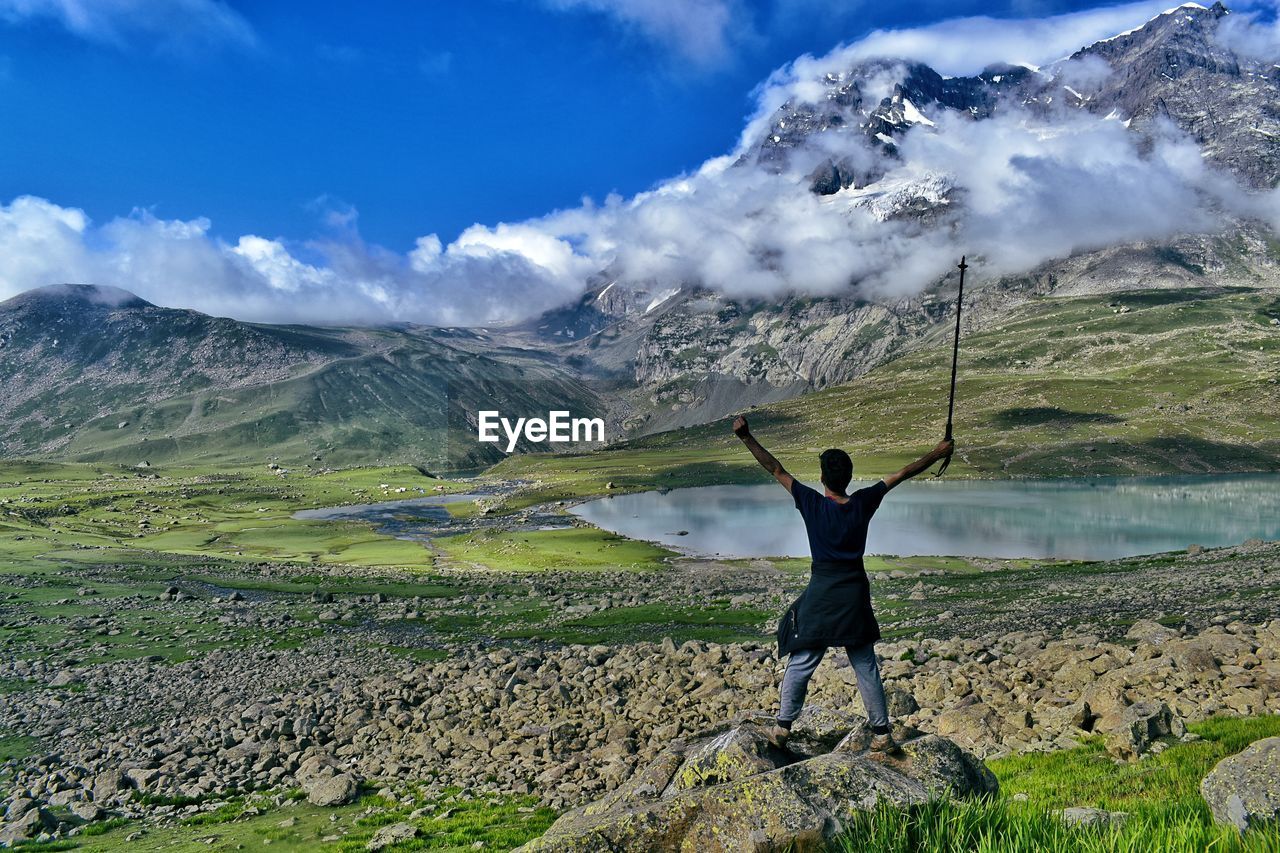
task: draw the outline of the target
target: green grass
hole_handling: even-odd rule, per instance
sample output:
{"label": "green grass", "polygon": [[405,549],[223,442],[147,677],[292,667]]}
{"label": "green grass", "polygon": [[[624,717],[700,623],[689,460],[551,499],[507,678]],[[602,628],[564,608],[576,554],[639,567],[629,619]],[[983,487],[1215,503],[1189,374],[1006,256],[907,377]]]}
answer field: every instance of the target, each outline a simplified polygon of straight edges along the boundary
{"label": "green grass", "polygon": [[[140,840],[126,841],[139,825],[131,822],[116,824],[89,839],[59,843],[57,848],[102,851],[139,851],[264,849],[308,852],[319,848],[361,852],[380,826],[407,821],[419,830],[418,838],[393,848],[397,851],[430,850],[458,853],[472,850],[477,843],[485,850],[508,850],[542,834],[555,817],[553,812],[537,805],[533,798],[467,794],[456,789],[432,801],[413,796],[410,804],[369,795],[354,804],[339,808],[316,808],[296,799],[276,808],[266,797],[232,801],[215,811],[170,827],[148,828]],[[56,849],[51,845],[31,845],[23,849],[40,850]],[[409,814],[421,807],[426,813],[414,819]]]}
{"label": "green grass", "polygon": [[366,523],[295,520],[290,515],[300,508],[372,502],[460,491],[460,484],[429,478],[409,466],[350,469],[320,474],[297,473],[281,476],[264,468],[230,470],[196,466],[149,469],[144,477],[129,468],[102,465],[0,462],[0,576],[8,569],[27,575],[37,573],[58,574],[58,562],[139,562],[139,555],[154,554],[217,558],[232,561],[262,561],[367,567],[430,568],[434,555],[420,544],[380,534]]}
{"label": "green grass", "polygon": [[0,762],[21,759],[39,752],[42,746],[41,741],[34,737],[10,733],[0,730]]}
{"label": "green grass", "polygon": [[1221,758],[1239,751],[1255,740],[1280,735],[1280,715],[1251,718],[1221,717],[1190,725],[1189,729],[1204,740],[1176,745],[1158,755],[1135,763],[1115,764],[1107,754],[1100,738],[1095,738],[1075,749],[1045,754],[1028,753],[996,760],[989,764],[1000,779],[1003,793],[1010,795],[1025,793],[1033,804],[1050,805],[1057,803],[1122,810],[1150,798],[1152,792],[1160,791],[1170,803],[1189,808],[1200,801],[1197,787],[1200,780]]}
{"label": "green grass", "polygon": [[433,544],[453,561],[512,572],[558,570],[591,570],[608,569],[641,570],[658,568],[674,553],[651,543],[633,540],[592,527],[572,527],[554,530],[509,531],[492,528],[434,539]]}
{"label": "green grass", "polygon": [[678,607],[667,605],[644,605],[610,608],[555,625],[522,630],[509,630],[499,635],[506,638],[533,638],[571,644],[617,644],[650,641],[668,635],[675,641],[698,640],[714,642],[761,642],[767,639],[766,631],[760,626],[777,615],[749,608],[733,609],[722,603],[713,603],[703,607]]}
{"label": "green grass", "polygon": [[[1117,851],[1269,851],[1280,849],[1280,825],[1241,836],[1234,828],[1215,824],[1198,790],[1199,782],[1217,762],[1255,740],[1280,734],[1280,715],[1254,718],[1214,718],[1188,727],[1204,740],[1173,744],[1163,752],[1132,764],[1115,764],[1096,738],[1077,748],[1047,754],[1029,753],[988,762],[1002,785],[999,797],[990,801],[959,801],[940,799],[910,810],[882,808],[855,821],[845,839],[845,850],[883,853],[1036,850],[1104,852]],[[1069,828],[1052,812],[1075,805],[1128,812],[1129,820],[1120,828]]]}
{"label": "green grass", "polygon": [[299,576],[294,580],[270,580],[251,577],[194,574],[190,579],[234,590],[268,592],[287,594],[309,594],[316,591],[327,591],[346,596],[367,596],[381,594],[389,598],[446,598],[459,594],[458,588],[444,583],[411,583],[326,575]]}

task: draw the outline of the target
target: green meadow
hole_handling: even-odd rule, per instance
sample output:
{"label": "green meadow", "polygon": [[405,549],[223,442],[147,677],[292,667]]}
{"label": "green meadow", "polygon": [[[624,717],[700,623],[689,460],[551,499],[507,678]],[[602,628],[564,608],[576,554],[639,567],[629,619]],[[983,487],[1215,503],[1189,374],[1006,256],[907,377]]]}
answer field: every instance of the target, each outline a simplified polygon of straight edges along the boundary
{"label": "green meadow", "polygon": [[[1280,824],[1242,835],[1233,827],[1216,824],[1199,793],[1199,782],[1219,760],[1241,750],[1254,740],[1280,735],[1280,716],[1251,718],[1214,718],[1188,727],[1201,740],[1173,744],[1160,753],[1131,764],[1113,762],[1097,737],[1074,749],[1014,756],[987,762],[1000,782],[1000,794],[995,800],[966,802],[942,799],[908,811],[884,808],[868,814],[848,831],[845,850],[884,853],[945,853],[1047,850],[1086,853],[1165,851],[1172,853],[1198,853],[1202,851],[1272,851],[1280,849]],[[1122,812],[1128,815],[1121,826],[1068,827],[1054,811],[1073,807],[1089,807]]]}

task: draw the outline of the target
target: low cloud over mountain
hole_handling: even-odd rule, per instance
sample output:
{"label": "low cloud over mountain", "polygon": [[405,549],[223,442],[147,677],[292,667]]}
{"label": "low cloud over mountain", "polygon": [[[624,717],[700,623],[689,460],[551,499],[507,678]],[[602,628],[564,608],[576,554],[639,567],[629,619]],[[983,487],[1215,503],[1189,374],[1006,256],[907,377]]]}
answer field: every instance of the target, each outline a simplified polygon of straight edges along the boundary
{"label": "low cloud over mountain", "polygon": [[[821,58],[805,57],[772,75],[759,89],[759,105],[734,152],[631,198],[612,197],[522,222],[472,226],[449,245],[430,234],[404,255],[362,242],[353,216],[342,216],[327,236],[301,246],[249,234],[229,243],[212,235],[208,220],[162,220],[145,211],[96,225],[82,212],[29,196],[0,207],[0,298],[56,280],[124,286],[153,302],[256,320],[332,323],[422,322],[443,325],[479,325],[517,321],[575,299],[597,271],[624,280],[707,286],[735,296],[857,292],[870,298],[914,293],[935,280],[963,253],[981,258],[989,272],[1010,273],[1080,250],[1217,228],[1231,218],[1249,218],[1280,228],[1278,117],[1266,107],[1280,101],[1275,16],[1258,6],[1237,14],[1187,3],[1143,23],[1150,4],[1137,4],[1034,22],[969,18],[909,31],[879,32]],[[956,45],[978,40],[996,57],[1029,64],[974,68]],[[1070,55],[1066,36],[1088,40],[1137,26]]]}

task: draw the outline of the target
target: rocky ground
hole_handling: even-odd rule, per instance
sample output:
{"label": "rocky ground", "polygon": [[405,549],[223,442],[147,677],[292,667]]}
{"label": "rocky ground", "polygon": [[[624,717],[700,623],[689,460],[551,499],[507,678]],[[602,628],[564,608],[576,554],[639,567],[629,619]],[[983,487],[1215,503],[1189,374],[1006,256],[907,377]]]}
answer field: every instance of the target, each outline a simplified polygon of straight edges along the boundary
{"label": "rocky ground", "polygon": [[563,815],[544,835],[521,848],[523,852],[590,853],[601,850],[652,851],[691,850],[722,853],[833,849],[848,824],[860,814],[888,804],[900,808],[924,803],[942,789],[959,798],[996,794],[998,779],[982,762],[945,738],[911,731],[896,755],[868,751],[872,733],[865,719],[809,705],[796,721],[786,748],[778,748],[767,736],[768,719],[740,719],[664,747],[650,763],[601,800]]}
{"label": "rocky ground", "polygon": [[[780,674],[765,617],[753,625],[758,641],[724,643],[664,638],[653,625],[638,626],[652,641],[569,646],[527,636],[498,637],[509,607],[494,578],[459,573],[450,596],[286,595],[180,580],[167,592],[100,598],[91,584],[111,577],[108,567],[87,567],[48,608],[29,606],[41,580],[8,578],[12,592],[1,601],[0,729],[35,741],[0,771],[11,815],[39,806],[90,820],[113,814],[161,821],[212,809],[235,790],[302,788],[315,803],[338,803],[383,780],[427,779],[427,792],[451,786],[534,794],[556,809],[570,808],[614,789],[675,739],[741,713],[772,707]],[[890,637],[878,647],[894,713],[900,722],[947,737],[981,755],[1065,747],[1086,732],[1103,733],[1117,758],[1152,748],[1152,738],[1214,713],[1280,713],[1280,543],[1253,543],[1235,548],[1096,564],[1027,566],[996,562],[959,571],[879,572],[872,584]],[[804,573],[765,561],[720,563],[686,560],[658,573],[523,576],[501,580],[538,601],[547,637],[566,621],[622,615],[656,604],[727,602],[731,612],[772,614],[804,584]],[[860,710],[851,672],[837,653],[819,668],[810,696],[827,707]],[[102,653],[125,633],[190,653],[115,659]],[[55,824],[26,819],[22,833],[49,832]]]}

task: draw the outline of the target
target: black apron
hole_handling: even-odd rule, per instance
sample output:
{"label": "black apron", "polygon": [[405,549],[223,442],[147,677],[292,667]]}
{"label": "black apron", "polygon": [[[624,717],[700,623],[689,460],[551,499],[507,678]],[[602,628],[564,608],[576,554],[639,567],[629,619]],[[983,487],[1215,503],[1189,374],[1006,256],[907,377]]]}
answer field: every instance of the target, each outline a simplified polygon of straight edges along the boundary
{"label": "black apron", "polygon": [[809,586],[784,614],[778,625],[777,636],[780,657],[804,649],[824,649],[829,647],[860,646],[881,639],[880,631],[871,606],[869,582],[862,560],[852,561],[813,561]]}

